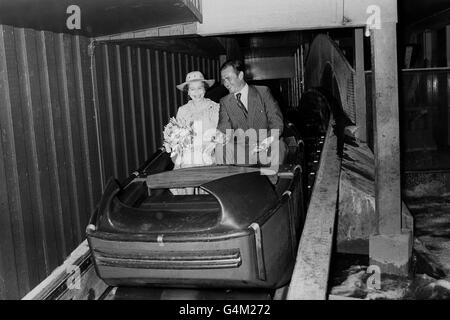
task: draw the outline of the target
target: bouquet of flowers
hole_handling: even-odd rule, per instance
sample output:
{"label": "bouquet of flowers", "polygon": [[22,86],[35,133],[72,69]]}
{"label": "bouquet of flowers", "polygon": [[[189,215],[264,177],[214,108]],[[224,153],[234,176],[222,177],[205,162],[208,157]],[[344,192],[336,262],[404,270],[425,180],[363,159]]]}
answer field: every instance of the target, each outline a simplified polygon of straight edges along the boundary
{"label": "bouquet of flowers", "polygon": [[171,158],[182,156],[184,150],[191,147],[193,143],[194,131],[191,123],[171,117],[169,122],[164,128],[164,140],[163,144],[166,152],[170,153]]}

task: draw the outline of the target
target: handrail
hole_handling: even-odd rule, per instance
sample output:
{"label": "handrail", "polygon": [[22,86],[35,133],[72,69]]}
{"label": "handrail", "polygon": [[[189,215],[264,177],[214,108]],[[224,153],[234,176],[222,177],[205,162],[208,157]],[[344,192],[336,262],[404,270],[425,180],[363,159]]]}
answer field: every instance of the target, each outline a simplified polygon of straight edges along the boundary
{"label": "handrail", "polygon": [[299,246],[295,265],[288,291],[287,300],[323,300],[327,299],[328,280],[330,271],[330,265],[334,230],[338,199],[338,191],[341,166],[341,160],[337,155],[337,139],[332,130],[333,119],[331,117],[320,161],[320,165],[314,186]]}
{"label": "handrail", "polygon": [[160,147],[155,153],[136,170],[128,177],[123,181],[122,181],[121,185],[124,189],[127,186],[147,168],[159,158],[162,154],[166,152],[164,147]]}
{"label": "handrail", "polygon": [[415,68],[401,69],[401,72],[408,72],[423,71],[427,72],[440,71],[450,71],[450,67],[430,67],[426,68]]}
{"label": "handrail", "polygon": [[67,300],[71,299],[75,300],[96,299],[103,295],[108,286],[96,274],[91,257],[87,240],[84,240],[71,254],[64,262],[64,263],[55,269],[51,274],[28,293],[22,300]]}
{"label": "handrail", "polygon": [[[229,165],[217,166],[202,166],[185,168],[148,175],[145,179],[148,188],[152,189],[175,188],[198,187],[205,183],[215,180],[233,175],[247,173],[260,172],[261,168],[234,166],[227,166]],[[133,181],[140,181],[138,178]]]}
{"label": "handrail", "polygon": [[[424,67],[426,68],[420,67],[422,68],[414,68],[400,69],[401,72],[409,73],[416,72],[425,72],[444,71],[450,71],[450,67]],[[363,72],[367,75],[368,74],[372,74],[372,70],[366,70]]]}

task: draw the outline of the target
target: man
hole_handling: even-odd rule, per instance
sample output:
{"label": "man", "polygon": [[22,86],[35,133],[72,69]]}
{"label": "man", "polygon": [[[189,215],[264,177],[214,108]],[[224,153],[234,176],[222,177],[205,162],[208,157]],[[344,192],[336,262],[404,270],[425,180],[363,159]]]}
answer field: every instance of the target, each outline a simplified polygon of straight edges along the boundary
{"label": "man", "polygon": [[[286,147],[283,141],[279,139],[283,130],[283,117],[277,102],[272,96],[268,87],[248,85],[244,77],[244,65],[242,61],[236,60],[229,60],[221,66],[221,79],[229,94],[220,100],[220,106],[218,128],[226,137],[225,150],[216,147],[216,163],[223,163],[224,159],[226,163],[245,164],[266,164],[275,162],[282,163],[286,152]],[[239,157],[239,151],[245,154],[246,158]]]}

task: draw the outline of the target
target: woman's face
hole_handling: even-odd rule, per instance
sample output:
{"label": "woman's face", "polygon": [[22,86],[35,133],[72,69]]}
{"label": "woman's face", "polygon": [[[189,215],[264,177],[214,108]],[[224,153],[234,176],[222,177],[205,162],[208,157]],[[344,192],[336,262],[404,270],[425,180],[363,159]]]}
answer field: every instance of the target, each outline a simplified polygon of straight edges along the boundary
{"label": "woman's face", "polygon": [[196,82],[189,83],[188,86],[188,94],[191,99],[195,102],[199,101],[203,98],[205,94],[205,90],[204,83],[201,81],[194,81]]}

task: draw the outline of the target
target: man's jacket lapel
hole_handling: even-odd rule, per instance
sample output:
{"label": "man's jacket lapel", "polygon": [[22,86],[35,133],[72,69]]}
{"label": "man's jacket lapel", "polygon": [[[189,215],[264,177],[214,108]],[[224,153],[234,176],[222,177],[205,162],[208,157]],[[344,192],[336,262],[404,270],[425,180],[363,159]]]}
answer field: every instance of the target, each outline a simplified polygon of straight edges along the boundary
{"label": "man's jacket lapel", "polygon": [[248,126],[250,127],[254,127],[254,124],[256,113],[259,109],[260,102],[259,98],[258,93],[255,87],[249,85],[248,96]]}

